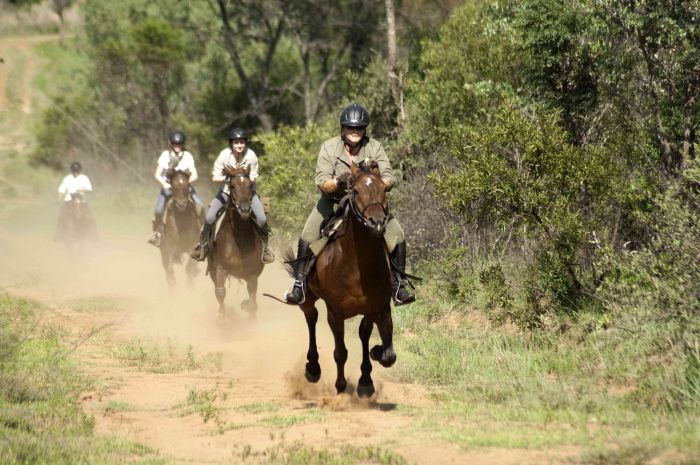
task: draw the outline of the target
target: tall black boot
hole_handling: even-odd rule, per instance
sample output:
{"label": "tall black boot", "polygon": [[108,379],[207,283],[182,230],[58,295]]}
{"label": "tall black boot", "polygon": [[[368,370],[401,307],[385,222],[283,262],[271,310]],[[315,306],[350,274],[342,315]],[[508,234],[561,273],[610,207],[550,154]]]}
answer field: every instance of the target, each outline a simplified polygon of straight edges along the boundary
{"label": "tall black boot", "polygon": [[210,248],[211,235],[213,226],[213,224],[209,224],[205,222],[202,229],[200,236],[200,240],[193,250],[190,255],[194,260],[199,261],[204,261],[209,252]]}
{"label": "tall black boot", "polygon": [[297,260],[294,264],[294,274],[295,280],[292,288],[284,294],[285,300],[288,304],[295,305],[303,304],[305,300],[306,280],[306,266],[311,255],[310,244],[299,238],[298,247]]}
{"label": "tall black boot", "polygon": [[401,276],[405,274],[406,260],[406,241],[397,244],[391,255],[391,259],[401,273],[392,272],[392,296],[395,306],[405,305],[414,302],[416,298],[415,294],[408,290],[406,287],[407,282]]}
{"label": "tall black boot", "polygon": [[268,244],[270,233],[270,226],[266,223],[259,229],[263,248],[261,260],[263,264],[268,264],[274,262],[275,256],[271,249],[269,248]]}

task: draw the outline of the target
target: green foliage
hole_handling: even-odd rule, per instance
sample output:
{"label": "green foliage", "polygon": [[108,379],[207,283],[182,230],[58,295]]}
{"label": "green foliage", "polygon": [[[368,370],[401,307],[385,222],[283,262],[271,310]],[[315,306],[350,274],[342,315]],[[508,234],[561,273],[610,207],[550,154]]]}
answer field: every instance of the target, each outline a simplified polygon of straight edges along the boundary
{"label": "green foliage", "polygon": [[520,3],[515,22],[520,37],[518,49],[524,53],[522,75],[530,84],[530,91],[535,97],[543,100],[555,107],[562,109],[562,116],[573,141],[580,143],[586,128],[581,119],[596,107],[597,101],[596,65],[599,61],[599,50],[598,37],[595,33],[595,19],[588,1],[542,0],[528,0]]}
{"label": "green foliage", "polygon": [[[407,105],[410,118],[407,133],[408,141],[418,158],[408,158],[407,163],[419,166],[425,162],[432,166],[432,157],[443,155],[443,141],[464,126],[490,117],[492,108],[498,105],[504,96],[512,95],[519,82],[518,73],[519,59],[513,52],[514,34],[512,22],[512,1],[480,1],[468,2],[456,11],[440,29],[438,40],[424,42],[419,65],[420,73],[407,82]],[[423,159],[423,155],[430,155],[427,161]]]}
{"label": "green foliage", "polygon": [[[676,409],[689,405],[697,407],[700,403],[700,264],[700,195],[697,188],[700,183],[700,163],[694,161],[682,174],[682,178],[657,200],[657,208],[654,217],[652,240],[645,249],[631,252],[620,258],[612,280],[606,286],[602,295],[611,311],[613,326],[623,332],[620,337],[627,337],[631,333],[648,344],[648,353],[635,365],[640,373],[641,385],[638,393],[641,400],[651,404]],[[666,386],[669,391],[659,396],[659,386]]]}
{"label": "green foliage", "polygon": [[335,124],[329,123],[322,126],[315,125],[307,128],[297,127],[283,127],[274,133],[261,134],[258,139],[264,148],[261,158],[261,172],[258,188],[260,195],[271,197],[271,205],[270,222],[277,230],[290,237],[297,237],[306,219],[319,197],[319,192],[314,181],[315,166],[321,144],[327,139],[333,136],[337,130]]}
{"label": "green foliage", "polygon": [[0,299],[0,439],[0,463],[11,465],[32,464],[67,463],[83,464],[92,463],[119,463],[124,455],[139,458],[151,453],[148,449],[138,445],[106,438],[101,440],[93,437],[94,419],[83,412],[79,400],[80,395],[88,386],[87,381],[76,372],[68,358],[68,352],[54,332],[39,325],[37,321],[40,305],[34,302],[2,295]]}
{"label": "green foliage", "polygon": [[488,126],[467,127],[459,131],[448,143],[455,158],[461,162],[460,169],[455,171],[445,170],[443,174],[435,177],[438,192],[449,206],[464,214],[468,221],[481,225],[496,224],[509,227],[519,239],[535,238],[539,243],[535,261],[532,265],[534,291],[543,293],[557,309],[574,309],[585,290],[594,290],[596,276],[583,261],[583,250],[596,228],[596,218],[589,213],[591,203],[605,207],[608,193],[616,178],[616,173],[601,148],[590,146],[579,148],[568,143],[566,132],[561,128],[557,114],[540,107],[532,111],[505,106]]}

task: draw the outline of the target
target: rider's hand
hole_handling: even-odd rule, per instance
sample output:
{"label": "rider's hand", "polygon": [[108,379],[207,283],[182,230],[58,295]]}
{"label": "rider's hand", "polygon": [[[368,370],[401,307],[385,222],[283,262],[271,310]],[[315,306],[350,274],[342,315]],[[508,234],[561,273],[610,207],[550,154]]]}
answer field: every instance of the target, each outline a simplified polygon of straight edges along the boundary
{"label": "rider's hand", "polygon": [[325,193],[332,194],[337,191],[338,187],[338,182],[337,178],[336,178],[325,181],[322,186],[322,187]]}

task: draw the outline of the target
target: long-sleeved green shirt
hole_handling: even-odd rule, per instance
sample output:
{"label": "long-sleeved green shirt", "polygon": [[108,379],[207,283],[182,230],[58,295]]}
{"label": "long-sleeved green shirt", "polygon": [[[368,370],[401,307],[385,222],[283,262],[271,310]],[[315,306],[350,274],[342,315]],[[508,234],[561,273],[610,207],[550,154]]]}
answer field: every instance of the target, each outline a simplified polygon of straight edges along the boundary
{"label": "long-sleeved green shirt", "polygon": [[[321,147],[317,162],[315,181],[316,184],[323,193],[322,187],[325,182],[349,171],[349,169],[341,160],[345,161],[348,164],[352,164],[344,149],[343,142],[339,135],[324,142]],[[366,159],[377,162],[382,180],[391,182],[392,185],[396,182],[388,158],[384,149],[380,142],[370,137],[366,137],[363,141],[362,146],[356,157],[358,162]]]}

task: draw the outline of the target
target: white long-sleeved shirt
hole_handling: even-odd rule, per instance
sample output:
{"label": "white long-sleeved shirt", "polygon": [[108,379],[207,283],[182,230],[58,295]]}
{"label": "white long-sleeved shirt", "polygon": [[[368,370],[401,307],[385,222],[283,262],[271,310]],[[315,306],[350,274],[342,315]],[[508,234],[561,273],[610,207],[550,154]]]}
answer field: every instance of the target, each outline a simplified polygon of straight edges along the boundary
{"label": "white long-sleeved shirt", "polygon": [[157,165],[162,168],[162,172],[161,176],[163,180],[167,180],[166,173],[169,168],[173,168],[179,171],[186,171],[192,174],[197,175],[193,156],[189,151],[184,151],[177,155],[174,151],[164,150],[158,158]]}
{"label": "white long-sleeved shirt", "polygon": [[[237,161],[230,148],[226,148],[220,152],[213,166],[212,175],[213,181],[220,182],[224,180],[225,176],[223,172],[224,168],[228,166],[235,169],[240,168],[249,169],[249,177],[251,181],[255,182],[259,175],[258,172],[258,159],[256,155],[251,149],[247,148],[240,162]],[[229,186],[224,183],[223,190],[227,195],[229,192]]]}
{"label": "white long-sleeved shirt", "polygon": [[72,200],[72,195],[80,191],[87,192],[92,192],[92,186],[90,180],[86,175],[82,174],[75,176],[71,174],[64,178],[58,189],[58,193],[63,195],[63,200],[67,202]]}

